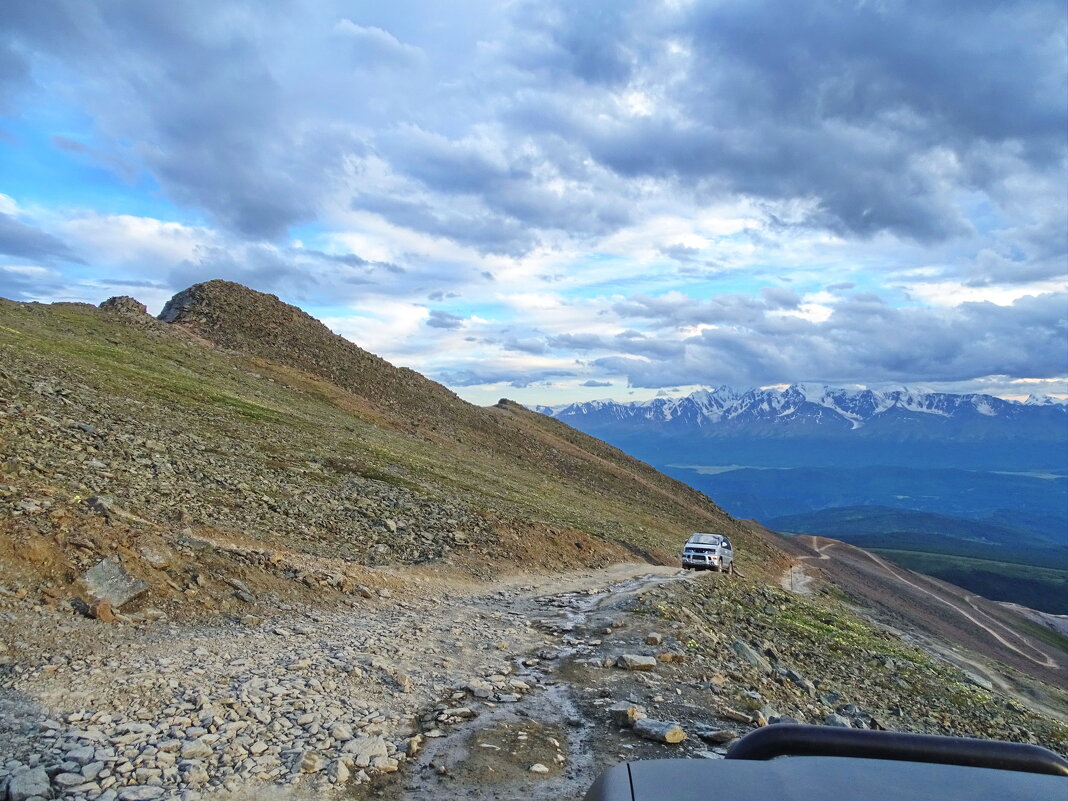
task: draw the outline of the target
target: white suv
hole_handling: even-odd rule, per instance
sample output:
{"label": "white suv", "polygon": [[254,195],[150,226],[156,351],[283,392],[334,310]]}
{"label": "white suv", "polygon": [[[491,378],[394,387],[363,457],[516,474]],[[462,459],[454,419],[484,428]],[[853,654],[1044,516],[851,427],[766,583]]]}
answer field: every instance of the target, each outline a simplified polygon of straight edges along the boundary
{"label": "white suv", "polygon": [[722,534],[702,533],[694,533],[689,538],[683,548],[681,560],[683,569],[709,569],[733,573],[733,548],[728,538]]}

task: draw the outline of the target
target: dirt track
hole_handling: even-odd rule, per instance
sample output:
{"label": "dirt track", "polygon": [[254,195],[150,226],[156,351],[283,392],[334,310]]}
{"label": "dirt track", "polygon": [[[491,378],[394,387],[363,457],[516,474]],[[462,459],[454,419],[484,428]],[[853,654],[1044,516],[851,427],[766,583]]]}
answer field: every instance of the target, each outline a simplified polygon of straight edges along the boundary
{"label": "dirt track", "polygon": [[[808,535],[799,535],[785,540],[799,562],[784,579],[784,584],[798,584],[797,567],[804,564],[804,570],[819,569],[849,593],[879,608],[908,627],[915,627],[934,637],[944,655],[975,669],[976,663],[952,646],[959,645],[981,657],[999,662],[1027,675],[1061,688],[1068,688],[1068,673],[1063,656],[1022,629],[1020,620],[1002,606],[954,586],[891,564],[876,555],[836,540]],[[1006,677],[989,675],[985,677],[1003,685]]]}

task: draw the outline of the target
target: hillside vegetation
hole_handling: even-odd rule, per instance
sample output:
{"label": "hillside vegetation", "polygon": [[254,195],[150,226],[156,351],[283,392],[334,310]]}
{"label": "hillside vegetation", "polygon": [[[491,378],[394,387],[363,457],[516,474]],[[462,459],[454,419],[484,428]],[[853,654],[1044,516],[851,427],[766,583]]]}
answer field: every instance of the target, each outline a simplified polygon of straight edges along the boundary
{"label": "hillside vegetation", "polygon": [[[216,281],[193,287],[170,301],[160,322],[129,299],[98,308],[80,304],[37,305],[0,301],[0,500],[15,537],[1,553],[15,582],[66,584],[120,540],[164,595],[190,581],[177,567],[153,568],[132,543],[191,535],[359,565],[416,563],[450,557],[473,570],[485,569],[487,558],[536,565],[602,564],[630,553],[667,561],[692,529],[726,530],[742,543],[743,564],[764,565],[773,551],[699,493],[596,440],[505,400],[491,408],[477,408],[411,370],[398,369],[334,334],[301,310],[235,284]],[[77,530],[78,548],[65,541]]]}

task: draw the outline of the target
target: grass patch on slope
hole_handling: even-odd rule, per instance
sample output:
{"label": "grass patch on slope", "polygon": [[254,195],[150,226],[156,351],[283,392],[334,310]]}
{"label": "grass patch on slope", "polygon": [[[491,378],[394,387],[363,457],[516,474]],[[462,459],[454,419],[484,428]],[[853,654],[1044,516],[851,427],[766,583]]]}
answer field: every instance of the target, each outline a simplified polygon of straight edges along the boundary
{"label": "grass patch on slope", "polygon": [[[0,300],[0,360],[22,365],[80,396],[76,407],[105,409],[107,418],[150,423],[165,438],[167,431],[191,433],[207,443],[211,452],[224,460],[232,448],[271,471],[290,474],[284,481],[337,482],[350,472],[434,499],[452,498],[489,513],[570,526],[602,539],[628,543],[668,558],[691,531],[709,528],[709,519],[722,513],[706,499],[604,444],[522,411],[511,425],[530,446],[517,454],[512,447],[480,447],[476,436],[462,430],[454,437],[447,416],[441,428],[412,428],[402,411],[388,411],[319,377],[257,358],[211,347],[168,326],[146,320],[134,322],[84,306],[20,304]],[[331,466],[326,472],[290,472],[287,465],[311,462]]]}

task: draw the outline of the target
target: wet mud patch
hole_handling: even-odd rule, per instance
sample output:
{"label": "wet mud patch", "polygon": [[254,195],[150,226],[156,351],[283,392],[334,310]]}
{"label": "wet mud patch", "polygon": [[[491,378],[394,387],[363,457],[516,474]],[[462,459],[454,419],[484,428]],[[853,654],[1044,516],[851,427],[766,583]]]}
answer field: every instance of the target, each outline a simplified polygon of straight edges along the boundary
{"label": "wet mud patch", "polygon": [[561,727],[532,720],[522,720],[513,722],[502,722],[488,728],[472,732],[465,743],[466,757],[457,760],[448,770],[461,783],[486,784],[508,782],[537,781],[560,773],[567,760],[567,734]]}

